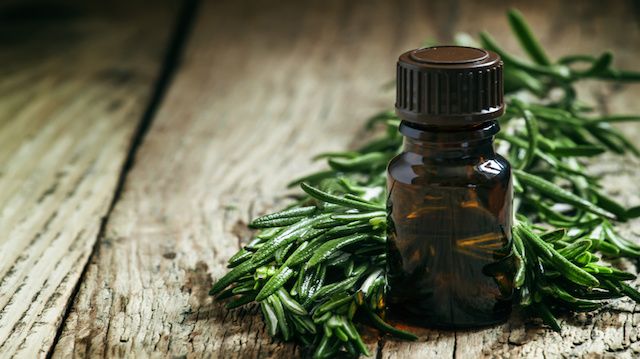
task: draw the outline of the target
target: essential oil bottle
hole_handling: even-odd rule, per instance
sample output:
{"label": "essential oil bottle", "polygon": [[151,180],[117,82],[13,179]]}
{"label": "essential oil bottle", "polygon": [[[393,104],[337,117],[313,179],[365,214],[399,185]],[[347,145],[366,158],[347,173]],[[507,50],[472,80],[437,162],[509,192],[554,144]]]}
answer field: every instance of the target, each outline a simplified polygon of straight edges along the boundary
{"label": "essential oil bottle", "polygon": [[484,326],[505,321],[509,316],[512,304],[514,263],[511,250],[512,194],[511,170],[508,161],[494,151],[493,140],[499,129],[497,118],[504,113],[503,90],[503,63],[497,54],[482,49],[453,46],[442,46],[412,50],[401,55],[397,65],[397,88],[396,111],[401,120],[400,131],[404,136],[404,150],[388,165],[388,212],[389,226],[387,255],[388,261],[388,302],[391,315],[421,326],[455,328]]}

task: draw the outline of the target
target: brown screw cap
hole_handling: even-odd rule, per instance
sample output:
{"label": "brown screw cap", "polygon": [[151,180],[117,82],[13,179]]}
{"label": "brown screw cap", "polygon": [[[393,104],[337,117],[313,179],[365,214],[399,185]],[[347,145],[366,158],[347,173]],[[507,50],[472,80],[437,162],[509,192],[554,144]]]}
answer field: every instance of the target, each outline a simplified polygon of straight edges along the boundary
{"label": "brown screw cap", "polygon": [[504,113],[503,91],[503,63],[496,53],[478,48],[455,46],[438,46],[408,51],[400,56],[397,65],[397,85],[396,112],[401,119],[417,124],[443,126],[457,126],[481,123],[500,116]]}

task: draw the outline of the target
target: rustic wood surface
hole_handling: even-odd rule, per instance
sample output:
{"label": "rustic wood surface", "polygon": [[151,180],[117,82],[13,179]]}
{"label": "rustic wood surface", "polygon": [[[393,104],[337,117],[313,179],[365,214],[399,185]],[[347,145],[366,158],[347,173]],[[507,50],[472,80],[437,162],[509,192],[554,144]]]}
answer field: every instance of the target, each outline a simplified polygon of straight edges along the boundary
{"label": "rustic wood surface", "polygon": [[52,346],[66,309],[96,241],[103,217],[107,214],[134,133],[150,98],[168,39],[168,29],[158,29],[157,25],[173,21],[168,6],[152,12],[139,21],[129,16],[130,6],[108,14],[100,13],[101,9],[78,6],[72,8],[50,4],[40,9],[37,5],[15,3],[1,10],[0,91],[0,286],[0,358],[12,355],[29,358],[46,354]]}
{"label": "rustic wood surface", "polygon": [[[202,1],[193,18],[181,14],[174,3],[87,9],[54,19],[34,20],[44,30],[33,36],[23,21],[1,21],[3,42],[7,29],[36,39],[16,37],[11,52],[0,51],[0,229],[0,357],[77,357],[172,356],[231,358],[299,357],[300,348],[269,337],[255,307],[228,312],[206,294],[213,280],[226,273],[225,262],[249,236],[247,220],[286,202],[285,185],[291,178],[320,167],[308,160],[317,152],[343,149],[357,140],[366,117],[392,106],[394,93],[381,89],[393,76],[397,55],[431,37],[449,42],[457,31],[489,30],[507,49],[518,49],[503,14],[510,5],[521,9],[552,55],[613,49],[618,66],[639,70],[640,8],[630,1],[543,2],[463,1],[440,2],[344,1],[335,0],[306,2]],[[640,353],[640,312],[630,300],[620,300],[599,312],[563,318],[562,335],[523,321],[517,313],[508,324],[475,331],[444,331],[417,329],[421,339],[410,344],[367,331],[367,343],[377,358],[484,357],[637,357]],[[639,160],[609,156],[594,163],[591,170],[606,177],[607,190],[628,205],[640,205]],[[636,99],[640,86],[587,83],[579,91],[603,112],[640,113],[640,103]],[[150,99],[173,23],[185,20],[193,24],[180,61],[166,65],[163,71],[176,71],[164,97],[156,104]],[[639,240],[640,223],[636,220],[620,228],[629,238]],[[138,126],[144,126],[152,122],[141,143],[132,140]],[[637,125],[624,128],[634,141],[640,133]],[[20,11],[4,12],[0,6],[0,17],[20,18]],[[634,264],[621,260],[619,266],[635,272]],[[133,167],[122,167],[127,156],[134,156]],[[149,105],[156,115],[145,119],[143,112]],[[125,179],[121,192],[116,188],[120,177]]]}

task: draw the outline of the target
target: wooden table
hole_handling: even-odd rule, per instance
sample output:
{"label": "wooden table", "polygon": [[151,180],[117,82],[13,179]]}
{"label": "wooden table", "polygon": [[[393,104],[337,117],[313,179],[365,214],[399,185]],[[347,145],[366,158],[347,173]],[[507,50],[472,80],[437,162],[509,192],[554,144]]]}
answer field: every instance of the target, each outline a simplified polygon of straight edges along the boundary
{"label": "wooden table", "polygon": [[[426,37],[450,41],[457,31],[489,30],[507,49],[518,49],[503,15],[508,6],[504,1],[407,1],[401,6],[391,1],[204,1],[200,3],[163,0],[149,4],[129,0],[110,3],[8,1],[0,7],[0,358],[17,357],[171,356],[234,358],[290,357],[299,355],[299,347],[269,338],[255,307],[229,312],[206,295],[213,280],[225,273],[225,262],[250,235],[246,221],[286,202],[286,181],[321,166],[308,161],[315,152],[344,149],[358,137],[366,117],[393,105],[393,92],[381,88],[394,77],[394,62],[402,51],[419,46]],[[598,313],[563,318],[562,335],[515,318],[505,325],[474,331],[420,330],[421,340],[411,343],[368,335],[368,345],[377,358],[406,358],[457,357],[637,357],[640,353],[640,312],[630,300],[619,300]],[[639,70],[640,7],[632,1],[595,1],[566,2],[551,1],[517,2],[552,55],[613,49],[619,67]],[[593,172],[605,175],[607,190],[628,205],[640,205],[640,163],[637,159],[608,156],[593,164]],[[586,83],[579,91],[603,112],[640,113],[639,86]],[[640,224],[638,220],[620,228],[631,239],[640,237]],[[631,124],[624,129],[637,142],[640,130]],[[635,272],[633,264],[622,260],[619,265]]]}

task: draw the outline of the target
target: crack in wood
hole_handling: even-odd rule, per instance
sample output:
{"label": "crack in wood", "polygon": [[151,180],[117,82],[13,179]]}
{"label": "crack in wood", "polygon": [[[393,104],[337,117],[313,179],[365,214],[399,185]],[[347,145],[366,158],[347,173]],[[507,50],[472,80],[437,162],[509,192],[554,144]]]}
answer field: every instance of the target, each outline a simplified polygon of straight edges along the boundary
{"label": "crack in wood", "polygon": [[[177,69],[183,49],[189,34],[199,2],[198,0],[189,0],[184,2],[181,10],[177,17],[176,24],[165,57],[163,64],[160,69],[160,73],[148,105],[134,134],[110,204],[106,214],[102,219],[98,235],[88,260],[68,300],[54,339],[46,355],[47,358],[51,358],[64,328],[64,324],[69,316],[72,303],[75,299],[89,267],[92,259],[98,254],[101,240],[105,237],[105,229],[116,202],[120,199],[128,172],[131,170],[136,153],[152,122],[156,112],[164,96]],[[106,331],[108,335],[111,323],[109,319]],[[105,344],[109,336],[105,334]],[[75,186],[74,191],[79,188]],[[69,197],[73,193],[66,195]],[[88,351],[90,346],[86,346]]]}

